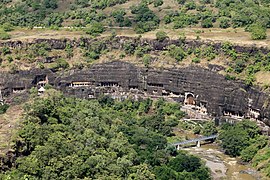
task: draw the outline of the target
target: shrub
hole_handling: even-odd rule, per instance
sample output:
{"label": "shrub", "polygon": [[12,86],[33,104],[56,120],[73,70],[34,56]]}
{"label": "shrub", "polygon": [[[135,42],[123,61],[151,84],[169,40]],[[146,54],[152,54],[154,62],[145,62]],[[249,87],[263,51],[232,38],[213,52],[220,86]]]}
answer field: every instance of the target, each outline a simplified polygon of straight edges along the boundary
{"label": "shrub", "polygon": [[67,69],[69,66],[68,62],[64,59],[60,58],[56,60],[55,63],[57,63],[53,65],[53,69],[57,69],[55,70],[62,69]]}
{"label": "shrub", "polygon": [[226,81],[227,80],[235,80],[236,78],[237,77],[227,74],[225,76]]}
{"label": "shrub", "polygon": [[187,55],[185,51],[180,47],[177,47],[173,45],[169,47],[169,55],[173,58],[174,58],[178,61],[182,61],[186,56]]}
{"label": "shrub", "polygon": [[4,30],[0,29],[0,40],[5,40],[10,39],[11,36],[6,32]]}
{"label": "shrub", "polygon": [[247,76],[245,80],[245,84],[248,86],[254,85],[253,84],[255,81],[256,80],[254,75],[252,74],[251,74]]}
{"label": "shrub", "polygon": [[2,48],[1,48],[0,52],[4,55],[10,54],[11,52],[9,47],[5,46]]}
{"label": "shrub", "polygon": [[3,114],[8,110],[9,106],[10,105],[4,104],[2,105],[0,105],[0,114]]}
{"label": "shrub", "polygon": [[169,37],[167,36],[166,32],[162,31],[158,31],[156,34],[156,39],[161,42],[162,41],[163,41]]}
{"label": "shrub", "polygon": [[130,55],[133,54],[134,54],[135,48],[135,44],[134,44],[130,41],[126,42],[124,45],[124,49],[125,53]]}
{"label": "shrub", "polygon": [[103,25],[101,23],[97,22],[93,22],[92,24],[85,29],[86,34],[92,35],[93,36],[97,36],[105,31],[105,29]]}
{"label": "shrub", "polygon": [[196,57],[197,58],[192,59],[192,62],[195,63],[200,63],[200,59]]}
{"label": "shrub", "polygon": [[163,0],[155,0],[153,4],[154,4],[154,7],[156,7],[160,6],[164,3]]}
{"label": "shrub", "polygon": [[254,24],[250,26],[251,39],[254,40],[259,40],[266,39],[267,35],[266,32],[266,28],[261,25],[257,24]]}
{"label": "shrub", "polygon": [[14,30],[14,27],[9,23],[7,22],[2,25],[2,29],[6,32],[8,32]]}
{"label": "shrub", "polygon": [[191,10],[196,9],[196,5],[194,1],[191,1],[187,3],[186,2],[185,7],[189,10]]}
{"label": "shrub", "polygon": [[149,54],[145,54],[143,57],[143,62],[146,68],[147,67],[148,67],[151,61],[151,56]]}
{"label": "shrub", "polygon": [[211,18],[207,18],[203,20],[202,20],[201,24],[202,28],[208,28],[213,27],[213,23]]}
{"label": "shrub", "polygon": [[221,17],[219,20],[219,27],[221,28],[225,28],[223,29],[230,27],[230,18],[225,17]]}
{"label": "shrub", "polygon": [[193,128],[193,133],[196,134],[200,134],[201,131],[201,127],[199,126],[195,126],[194,130]]}

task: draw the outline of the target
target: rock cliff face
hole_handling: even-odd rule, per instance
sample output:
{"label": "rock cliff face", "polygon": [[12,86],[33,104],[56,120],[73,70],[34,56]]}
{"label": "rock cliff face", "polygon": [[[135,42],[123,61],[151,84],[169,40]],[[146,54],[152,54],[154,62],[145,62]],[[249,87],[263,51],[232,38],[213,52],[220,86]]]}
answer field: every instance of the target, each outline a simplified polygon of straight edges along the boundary
{"label": "rock cliff face", "polygon": [[214,116],[220,116],[226,114],[248,117],[254,117],[263,121],[270,125],[270,103],[269,95],[262,92],[257,88],[253,87],[248,87],[240,82],[226,80],[224,76],[220,75],[214,71],[195,66],[178,69],[155,69],[139,68],[131,64],[123,62],[116,61],[114,62],[94,65],[89,68],[81,70],[72,70],[65,72],[54,73],[49,70],[39,70],[23,71],[13,74],[0,73],[0,86],[3,96],[7,99],[12,95],[14,95],[26,92],[32,87],[41,87],[48,83],[60,90],[65,94],[69,96],[75,96],[81,98],[94,98],[102,94],[109,94],[115,98],[123,98],[128,96],[137,97],[159,97],[170,98],[175,100],[200,109],[207,109],[208,113]]}
{"label": "rock cliff face", "polygon": [[[65,49],[67,45],[74,48],[82,46],[90,46],[96,42],[104,42],[103,44],[109,48],[116,49],[123,49],[124,45],[129,41],[135,47],[139,45],[148,45],[154,51],[165,50],[171,45],[182,45],[186,48],[193,48],[211,45],[217,52],[222,52],[222,43],[220,42],[209,41],[193,40],[188,39],[183,41],[177,40],[167,40],[160,42],[154,39],[139,38],[120,36],[116,37],[112,38],[105,37],[96,39],[87,38],[73,39],[75,40],[67,39],[35,39],[31,41],[12,41],[0,42],[0,47],[6,46],[12,48],[27,48],[34,44],[46,43],[52,49]],[[246,46],[232,45],[232,47],[236,52],[241,53],[255,54],[259,52],[266,54],[270,52],[268,48],[252,46]]]}

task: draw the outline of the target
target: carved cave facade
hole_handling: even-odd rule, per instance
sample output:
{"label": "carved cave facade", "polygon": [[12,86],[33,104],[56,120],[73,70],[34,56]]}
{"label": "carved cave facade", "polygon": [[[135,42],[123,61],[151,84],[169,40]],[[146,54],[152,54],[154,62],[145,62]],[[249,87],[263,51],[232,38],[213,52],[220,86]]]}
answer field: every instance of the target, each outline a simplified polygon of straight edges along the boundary
{"label": "carved cave facade", "polygon": [[0,74],[1,91],[4,98],[8,100],[11,96],[29,91],[32,87],[43,88],[46,84],[50,84],[55,88],[62,91],[66,95],[89,99],[95,98],[102,94],[109,95],[116,99],[120,99],[131,97],[137,99],[140,97],[160,98],[161,97],[170,99],[198,109],[202,113],[208,113],[215,117],[218,116],[229,115],[239,117],[248,117],[258,119],[263,121],[269,125],[270,113],[269,95],[259,90],[259,88],[246,86],[241,81],[232,81],[226,80],[224,76],[218,74],[214,71],[196,66],[192,66],[176,69],[163,69],[141,68],[126,62],[115,61],[113,62],[93,65],[89,68],[80,70],[78,69],[62,72],[55,73],[47,69],[42,70],[37,69],[26,71],[20,71],[14,74],[4,73]]}

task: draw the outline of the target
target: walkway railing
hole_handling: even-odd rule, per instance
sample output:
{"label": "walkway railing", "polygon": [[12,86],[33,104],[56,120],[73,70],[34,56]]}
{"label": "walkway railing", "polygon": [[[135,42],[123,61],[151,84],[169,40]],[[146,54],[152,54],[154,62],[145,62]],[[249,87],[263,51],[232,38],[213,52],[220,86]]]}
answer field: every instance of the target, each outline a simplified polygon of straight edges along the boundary
{"label": "walkway railing", "polygon": [[201,137],[197,138],[184,141],[180,142],[173,143],[172,145],[175,146],[183,145],[195,142],[198,142],[207,140],[214,139],[218,137],[218,134],[216,134],[214,135]]}

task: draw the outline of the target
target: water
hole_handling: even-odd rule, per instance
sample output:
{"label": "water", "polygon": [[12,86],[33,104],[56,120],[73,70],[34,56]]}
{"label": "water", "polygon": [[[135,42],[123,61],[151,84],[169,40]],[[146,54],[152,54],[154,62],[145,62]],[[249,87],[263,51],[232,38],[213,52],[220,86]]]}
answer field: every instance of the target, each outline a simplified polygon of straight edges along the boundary
{"label": "water", "polygon": [[[213,177],[213,179],[219,179],[238,180],[255,180],[260,179],[260,174],[253,169],[253,168],[248,165],[244,165],[237,163],[238,158],[232,158],[225,154],[219,150],[219,146],[216,144],[206,144],[208,145],[203,145],[199,148],[192,148],[186,149],[191,153],[197,155],[206,161],[206,165],[211,169]],[[251,174],[247,174],[247,172],[249,173]]]}
{"label": "water", "polygon": [[[196,155],[203,159],[206,163],[206,166],[210,168],[214,180],[256,180],[265,179],[253,168],[249,165],[243,165],[236,162],[240,159],[234,158],[232,158],[222,152],[220,148],[217,143],[208,144],[204,144],[202,143],[200,148],[194,147],[184,148],[183,150],[187,151],[192,154]],[[175,133],[179,136],[183,137],[187,137],[190,139],[197,137],[192,133],[188,132],[179,132]]]}

